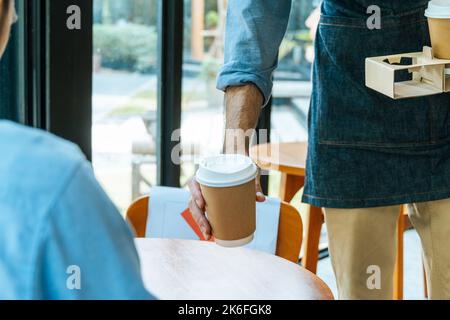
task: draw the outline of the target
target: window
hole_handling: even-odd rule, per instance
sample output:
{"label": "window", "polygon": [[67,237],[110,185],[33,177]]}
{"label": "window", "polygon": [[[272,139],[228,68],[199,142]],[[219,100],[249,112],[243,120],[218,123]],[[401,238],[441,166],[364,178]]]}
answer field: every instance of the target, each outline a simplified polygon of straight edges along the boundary
{"label": "window", "polygon": [[93,39],[93,88],[92,133],[93,163],[96,175],[102,185],[119,208],[124,211],[132,200],[148,192],[149,186],[156,184],[157,159],[156,155],[157,131],[157,100],[158,0],[94,0]]}
{"label": "window", "polygon": [[216,89],[216,80],[219,69],[223,61],[223,40],[226,15],[226,0],[221,0],[185,0],[184,19],[183,75],[181,138],[181,147],[182,151],[180,184],[184,185],[195,174],[196,162],[200,157],[221,152],[224,119],[223,118],[223,92]]}
{"label": "window", "polygon": [[[311,67],[314,60],[314,38],[320,15],[319,9],[320,1],[310,0],[293,0],[291,13],[287,31],[279,52],[279,66],[274,75],[273,99],[270,126],[271,124],[271,142],[280,142],[306,141],[308,138],[307,123],[312,86],[311,81]],[[280,173],[275,171],[269,174],[269,194],[273,196],[279,196]],[[302,189],[291,202],[303,213],[308,212],[306,204],[301,203]],[[327,247],[326,226],[322,230],[319,248],[323,249]],[[307,216],[303,216],[303,221],[307,221]]]}
{"label": "window", "polygon": [[[321,1],[305,0],[293,0],[292,8],[287,31],[279,50],[279,66],[274,75],[274,84],[271,117],[271,142],[280,142],[306,141],[308,137],[307,128],[307,121],[312,87],[311,82],[311,68],[314,57],[314,50],[313,39],[319,18],[318,7]],[[271,195],[278,196],[280,174],[276,172],[270,172],[269,189]],[[300,206],[300,198],[298,194],[294,201]]]}
{"label": "window", "polygon": [[316,7],[314,5],[314,1],[308,0],[294,0],[292,4],[292,8],[287,31],[279,52],[279,66],[274,76],[274,83],[272,117],[271,121],[272,127],[272,141],[281,142],[285,142],[303,140],[307,140],[307,118],[311,89],[311,65],[314,58],[313,42],[314,26],[318,21],[318,15],[313,11]]}
{"label": "window", "polygon": [[[223,53],[227,0],[185,0],[184,17],[183,72],[181,143],[183,154],[181,164],[181,185],[185,184],[195,173],[195,159],[206,155],[220,152],[222,144],[223,118],[223,93],[215,89],[216,77],[223,60]],[[282,142],[307,140],[307,119],[311,89],[311,66],[314,54],[312,37],[314,33],[311,29],[317,21],[318,15],[313,14],[320,1],[306,0],[293,0],[292,8],[287,32],[280,48],[279,57],[279,66],[274,75],[274,88],[272,105],[264,109],[260,120],[259,129],[270,127],[270,139],[274,142]],[[275,173],[271,173],[269,189],[271,195],[278,196],[279,176]]]}
{"label": "window", "polygon": [[[74,31],[66,29],[66,8],[73,3],[69,0],[52,0],[32,1],[16,0],[20,22],[15,25],[8,51],[1,63],[0,116],[45,129],[77,143],[92,162],[97,177],[117,206],[124,211],[133,199],[148,192],[150,185],[161,184],[175,186],[184,185],[196,170],[195,158],[219,152],[221,148],[223,123],[223,93],[215,89],[216,76],[223,59],[223,44],[227,0],[78,0],[82,15],[82,30]],[[280,63],[275,75],[273,107],[264,109],[259,128],[272,128],[271,140],[276,141],[306,140],[306,121],[309,102],[312,41],[306,20],[316,5],[313,0],[294,0],[288,31],[280,50]],[[179,142],[182,153],[180,165],[171,161],[171,151]],[[272,194],[277,194],[277,179],[270,179]],[[180,141],[173,141],[172,132],[180,128]],[[282,126],[287,120],[290,126]]]}

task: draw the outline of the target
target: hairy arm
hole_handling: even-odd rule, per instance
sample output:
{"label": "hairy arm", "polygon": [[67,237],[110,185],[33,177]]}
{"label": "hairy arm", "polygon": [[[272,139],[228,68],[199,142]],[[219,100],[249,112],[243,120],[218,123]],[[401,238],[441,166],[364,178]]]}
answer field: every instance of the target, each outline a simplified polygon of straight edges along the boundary
{"label": "hairy arm", "polygon": [[257,87],[253,84],[247,84],[242,86],[234,86],[226,88],[225,99],[225,126],[224,153],[238,153],[248,155],[249,151],[249,146],[251,135],[256,127],[260,114],[263,101],[263,96]]}

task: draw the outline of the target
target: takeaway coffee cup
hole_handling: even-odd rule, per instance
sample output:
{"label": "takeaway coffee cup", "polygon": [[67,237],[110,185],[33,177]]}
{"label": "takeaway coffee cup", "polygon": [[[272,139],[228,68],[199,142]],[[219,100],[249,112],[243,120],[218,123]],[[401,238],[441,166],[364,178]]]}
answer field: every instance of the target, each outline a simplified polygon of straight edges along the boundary
{"label": "takeaway coffee cup", "polygon": [[206,203],[206,213],[212,229],[212,233],[217,244],[226,247],[235,247],[242,246],[252,241],[256,227],[255,179],[257,172],[256,166],[249,157],[241,155],[218,155],[220,156],[209,157],[202,160],[196,175],[197,182],[200,184],[203,196]]}
{"label": "takeaway coffee cup", "polygon": [[427,10],[425,11],[425,15],[428,19],[430,34],[434,55],[436,58],[445,59],[450,59],[450,0],[433,0],[429,2]]}

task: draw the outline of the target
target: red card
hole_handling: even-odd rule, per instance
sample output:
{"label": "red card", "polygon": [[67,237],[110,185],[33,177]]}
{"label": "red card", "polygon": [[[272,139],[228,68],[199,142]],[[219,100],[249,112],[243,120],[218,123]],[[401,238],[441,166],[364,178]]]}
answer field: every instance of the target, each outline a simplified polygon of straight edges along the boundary
{"label": "red card", "polygon": [[[207,240],[205,238],[199,227],[195,221],[189,209],[184,210],[181,214],[184,219],[196,234],[202,242]],[[213,237],[210,237],[212,238],[208,241],[214,241]]]}

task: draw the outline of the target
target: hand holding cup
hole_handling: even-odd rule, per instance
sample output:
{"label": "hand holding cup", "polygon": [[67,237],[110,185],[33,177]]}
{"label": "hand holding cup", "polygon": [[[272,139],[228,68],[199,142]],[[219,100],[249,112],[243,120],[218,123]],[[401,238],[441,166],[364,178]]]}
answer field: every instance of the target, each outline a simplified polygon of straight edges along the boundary
{"label": "hand holding cup", "polygon": [[[196,222],[207,240],[213,233],[217,243],[226,246],[237,246],[250,242],[253,237],[256,222],[255,207],[255,201],[264,203],[265,199],[260,187],[258,170],[249,157],[238,155],[224,155],[205,159],[202,163],[196,178],[191,179],[188,185],[191,193],[189,207]],[[208,211],[208,219],[204,211]]]}

